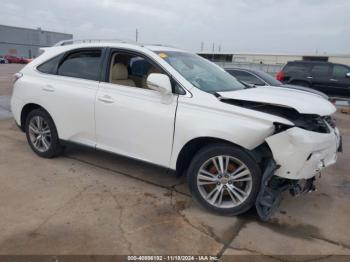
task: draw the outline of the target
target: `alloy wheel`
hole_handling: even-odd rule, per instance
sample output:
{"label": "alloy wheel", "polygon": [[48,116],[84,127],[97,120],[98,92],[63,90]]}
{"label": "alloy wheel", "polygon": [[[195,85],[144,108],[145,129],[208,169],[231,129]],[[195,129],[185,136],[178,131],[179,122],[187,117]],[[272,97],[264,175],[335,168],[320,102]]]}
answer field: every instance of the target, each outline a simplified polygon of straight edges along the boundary
{"label": "alloy wheel", "polygon": [[40,152],[44,152],[48,151],[51,145],[51,132],[50,128],[48,124],[43,117],[39,116],[35,116],[30,120],[29,127],[29,134],[30,140],[35,149],[39,151]]}
{"label": "alloy wheel", "polygon": [[222,155],[216,156],[209,159],[201,166],[197,175],[197,186],[200,193],[207,202],[212,205],[219,208],[230,208],[235,207],[243,203],[250,195],[252,188],[252,176],[250,171],[244,163],[238,159],[231,156]]}

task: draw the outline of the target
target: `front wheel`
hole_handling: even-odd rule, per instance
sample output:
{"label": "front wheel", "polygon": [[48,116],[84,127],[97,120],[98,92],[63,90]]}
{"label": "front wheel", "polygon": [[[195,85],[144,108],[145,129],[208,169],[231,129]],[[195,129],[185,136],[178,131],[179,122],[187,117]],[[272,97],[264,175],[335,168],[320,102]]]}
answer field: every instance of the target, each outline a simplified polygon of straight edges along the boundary
{"label": "front wheel", "polygon": [[46,158],[50,158],[54,157],[58,155],[62,152],[62,147],[59,142],[57,131],[54,122],[50,116],[45,110],[41,109],[37,109],[30,112],[26,120],[25,127],[27,139],[30,146],[35,153],[40,156]]}
{"label": "front wheel", "polygon": [[244,213],[252,207],[255,203],[256,198],[260,188],[261,174],[259,166],[249,154],[240,148],[224,144],[216,144],[204,148],[197,153],[193,159],[188,170],[188,181],[190,189],[195,200],[205,207],[214,212],[226,215],[236,215]]}

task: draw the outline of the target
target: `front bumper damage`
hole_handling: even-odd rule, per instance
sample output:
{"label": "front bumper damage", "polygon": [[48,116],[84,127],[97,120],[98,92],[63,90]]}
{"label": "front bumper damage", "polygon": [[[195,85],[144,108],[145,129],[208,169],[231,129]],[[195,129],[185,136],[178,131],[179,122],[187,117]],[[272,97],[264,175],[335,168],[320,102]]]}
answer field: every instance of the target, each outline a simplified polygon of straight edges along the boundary
{"label": "front bumper damage", "polygon": [[275,175],[283,178],[297,180],[304,179],[308,179],[318,174],[322,169],[335,163],[337,159],[337,152],[340,147],[341,140],[339,130],[336,128],[334,129],[330,127],[330,133],[319,133],[306,130],[297,127],[293,127],[283,132],[279,133],[267,138],[266,141],[272,151],[273,157],[276,162],[280,167],[276,172]]}
{"label": "front bumper damage", "polygon": [[315,190],[313,183],[316,175],[320,173],[322,169],[335,163],[337,159],[337,152],[342,150],[342,142],[340,133],[338,129],[329,126],[330,133],[319,133],[295,127],[289,129],[274,135],[267,138],[266,141],[271,150],[273,158],[267,161],[262,179],[261,188],[256,201],[256,206],[258,214],[263,221],[267,221],[278,207],[280,202],[282,192],[289,189],[291,194],[294,195]]}

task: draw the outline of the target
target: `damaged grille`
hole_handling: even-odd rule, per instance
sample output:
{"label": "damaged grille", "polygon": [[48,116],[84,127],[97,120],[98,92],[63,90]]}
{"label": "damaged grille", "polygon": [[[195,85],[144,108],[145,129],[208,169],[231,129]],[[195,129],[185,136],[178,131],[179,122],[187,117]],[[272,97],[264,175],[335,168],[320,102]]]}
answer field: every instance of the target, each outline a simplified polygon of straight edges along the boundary
{"label": "damaged grille", "polygon": [[326,123],[326,121],[323,117],[312,115],[302,115],[301,117],[296,120],[293,121],[296,126],[304,129],[310,131],[321,133],[330,133],[330,130]]}
{"label": "damaged grille", "polygon": [[336,126],[336,121],[330,116],[326,116],[322,118],[333,128],[337,127]]}

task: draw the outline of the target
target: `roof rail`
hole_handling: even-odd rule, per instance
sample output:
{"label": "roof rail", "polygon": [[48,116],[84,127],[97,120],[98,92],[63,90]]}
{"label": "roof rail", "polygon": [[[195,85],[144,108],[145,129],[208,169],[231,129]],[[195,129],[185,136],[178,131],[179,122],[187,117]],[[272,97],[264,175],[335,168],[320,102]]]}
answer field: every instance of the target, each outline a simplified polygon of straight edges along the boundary
{"label": "roof rail", "polygon": [[62,46],[75,44],[82,43],[95,43],[108,42],[112,42],[125,43],[132,44],[141,45],[141,44],[135,41],[130,40],[116,39],[70,39],[66,40],[62,40],[52,46]]}

